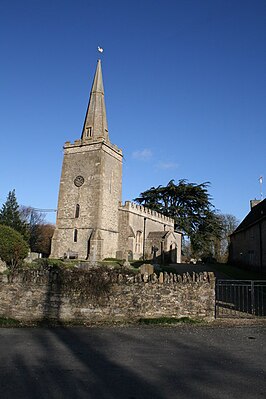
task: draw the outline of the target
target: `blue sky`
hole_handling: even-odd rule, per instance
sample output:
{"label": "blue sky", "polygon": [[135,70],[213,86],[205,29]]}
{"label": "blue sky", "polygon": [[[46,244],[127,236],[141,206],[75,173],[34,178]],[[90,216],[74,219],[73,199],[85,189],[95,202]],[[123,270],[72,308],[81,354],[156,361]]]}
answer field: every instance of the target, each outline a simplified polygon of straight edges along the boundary
{"label": "blue sky", "polygon": [[[0,0],[0,21],[1,87],[0,91],[1,173],[0,203],[4,202],[9,190],[15,188],[19,203],[39,208],[56,208],[63,152],[62,147],[65,141],[73,141],[80,137],[92,81],[98,56],[97,45],[104,47],[102,62],[110,140],[123,149],[125,159],[123,169],[123,200],[136,198],[140,192],[157,185],[184,178],[196,183],[211,181],[210,191],[215,206],[223,213],[231,213],[241,220],[249,210],[249,200],[260,197],[259,176],[264,176],[264,189],[266,193],[266,0],[261,0],[145,0],[140,1],[40,0]],[[46,219],[54,221],[54,214],[48,214]]]}

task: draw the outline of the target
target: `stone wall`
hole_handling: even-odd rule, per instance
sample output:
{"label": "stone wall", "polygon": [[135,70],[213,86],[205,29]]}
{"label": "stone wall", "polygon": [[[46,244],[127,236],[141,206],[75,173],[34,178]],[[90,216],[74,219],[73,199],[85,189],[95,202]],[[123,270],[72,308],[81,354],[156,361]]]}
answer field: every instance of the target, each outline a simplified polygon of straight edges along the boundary
{"label": "stone wall", "polygon": [[126,211],[130,212],[132,214],[145,217],[149,219],[151,221],[158,222],[164,226],[164,224],[167,228],[165,229],[168,230],[174,229],[174,219],[173,219],[162,214],[158,212],[154,211],[149,208],[143,206],[130,201],[126,201],[124,205],[120,202],[120,209]]}
{"label": "stone wall", "polygon": [[126,275],[97,269],[89,271],[74,270],[58,271],[23,271],[12,277],[5,275],[0,275],[0,316],[13,318],[25,321],[31,321],[45,319],[55,319],[59,321],[83,321],[91,324],[101,322],[132,321],[142,318],[165,317],[184,317],[201,318],[209,320],[214,318],[215,296],[215,279],[212,273],[193,274],[193,276],[162,273],[158,276],[153,274]]}
{"label": "stone wall", "polygon": [[[175,259],[170,260],[173,264],[181,261],[181,233],[174,233],[174,220],[162,214],[145,207],[126,200],[124,205],[120,204],[119,209],[119,251],[118,258],[125,258],[124,250],[131,254],[133,259],[140,259],[143,255],[143,250],[144,230],[145,232],[145,259],[152,259],[153,255],[151,249],[153,245],[156,245],[158,249],[157,255],[160,256],[162,248],[165,252],[169,252],[171,244],[174,244],[176,251]],[[150,232],[173,232],[173,240],[168,240],[168,236],[165,240],[160,239],[158,242],[153,240],[148,240]],[[137,234],[141,234],[139,240]]]}
{"label": "stone wall", "polygon": [[[51,258],[61,258],[68,252],[76,253],[79,259],[95,259],[99,260],[109,257],[115,257],[118,245],[118,208],[122,195],[122,151],[115,146],[102,140],[90,140],[83,145],[80,140],[76,140],[74,144],[67,142],[64,147],[64,155],[60,185],[56,226],[52,241]],[[102,242],[98,245],[90,245],[91,234],[100,231]],[[81,178],[84,182],[74,183],[76,178]],[[95,249],[101,249],[101,253]],[[77,205],[79,210],[77,213]]]}

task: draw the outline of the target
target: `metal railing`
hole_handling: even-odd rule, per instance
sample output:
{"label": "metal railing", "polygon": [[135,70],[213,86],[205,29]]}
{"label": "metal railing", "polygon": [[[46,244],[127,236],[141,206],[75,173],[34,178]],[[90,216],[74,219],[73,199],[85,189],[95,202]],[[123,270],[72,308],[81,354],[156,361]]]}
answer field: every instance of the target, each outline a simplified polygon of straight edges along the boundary
{"label": "metal railing", "polygon": [[243,318],[262,317],[266,317],[266,281],[254,280],[217,280],[216,285],[216,318]]}

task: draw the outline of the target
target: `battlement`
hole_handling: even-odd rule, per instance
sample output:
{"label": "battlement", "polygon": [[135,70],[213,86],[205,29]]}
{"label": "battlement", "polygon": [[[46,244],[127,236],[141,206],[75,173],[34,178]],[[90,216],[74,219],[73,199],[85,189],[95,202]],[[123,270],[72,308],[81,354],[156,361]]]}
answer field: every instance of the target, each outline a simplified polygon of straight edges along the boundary
{"label": "battlement", "polygon": [[149,217],[149,218],[169,223],[174,224],[174,219],[173,219],[158,212],[154,211],[149,208],[135,203],[130,201],[126,201],[124,205],[120,202],[120,207],[122,210],[126,210],[144,217]]}
{"label": "battlement", "polygon": [[111,143],[112,142],[107,141],[103,138],[96,138],[98,139],[90,138],[92,139],[81,140],[83,139],[78,139],[74,141],[74,143],[69,142],[71,141],[66,141],[64,145],[64,149],[79,147],[87,146],[100,143],[104,144],[108,147],[112,149],[117,152],[117,153],[122,154],[122,150],[116,145]]}

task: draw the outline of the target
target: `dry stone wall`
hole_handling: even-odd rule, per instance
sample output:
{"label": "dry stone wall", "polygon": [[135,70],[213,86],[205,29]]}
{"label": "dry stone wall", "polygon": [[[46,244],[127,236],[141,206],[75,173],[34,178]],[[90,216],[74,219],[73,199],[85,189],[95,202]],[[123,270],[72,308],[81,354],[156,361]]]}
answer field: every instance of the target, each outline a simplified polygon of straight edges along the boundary
{"label": "dry stone wall", "polygon": [[25,321],[31,321],[45,319],[51,319],[60,321],[83,321],[91,324],[104,322],[127,321],[132,321],[142,318],[165,317],[185,317],[200,318],[210,320],[214,318],[215,295],[215,279],[212,273],[203,273],[190,275],[186,274],[181,275],[162,273],[158,276],[154,273],[150,275],[148,273],[133,275],[120,274],[116,272],[109,272],[99,269],[90,271],[74,270],[63,270],[51,271],[39,270],[19,272],[12,277],[5,275],[0,275],[0,316],[13,318]]}

